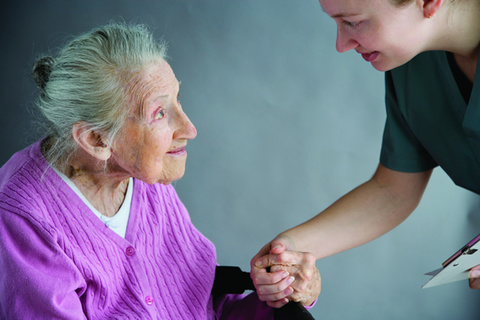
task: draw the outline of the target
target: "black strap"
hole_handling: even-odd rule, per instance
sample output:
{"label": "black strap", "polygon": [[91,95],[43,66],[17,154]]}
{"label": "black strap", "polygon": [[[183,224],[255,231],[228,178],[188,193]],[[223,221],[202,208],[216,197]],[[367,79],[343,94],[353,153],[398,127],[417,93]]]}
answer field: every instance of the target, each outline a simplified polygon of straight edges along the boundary
{"label": "black strap", "polygon": [[[236,294],[240,294],[247,290],[256,291],[249,273],[242,271],[239,267],[223,266],[217,266],[212,292],[213,295],[218,295],[231,293]],[[274,320],[314,320],[313,316],[307,311],[301,303],[292,301],[283,306],[284,307],[274,309]]]}

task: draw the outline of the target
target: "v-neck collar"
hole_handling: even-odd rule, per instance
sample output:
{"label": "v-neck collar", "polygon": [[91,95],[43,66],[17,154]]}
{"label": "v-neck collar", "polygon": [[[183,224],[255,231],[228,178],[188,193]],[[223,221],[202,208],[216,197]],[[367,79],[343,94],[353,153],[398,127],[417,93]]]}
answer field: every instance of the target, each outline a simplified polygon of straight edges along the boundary
{"label": "v-neck collar", "polygon": [[[471,134],[475,134],[476,138],[480,137],[480,63],[477,63],[474,81],[469,101],[468,100],[463,126],[467,132]],[[479,54],[480,57],[480,51]]]}
{"label": "v-neck collar", "polygon": [[473,85],[468,78],[463,72],[456,61],[454,54],[450,52],[446,52],[448,63],[453,76],[458,88],[467,106],[470,99],[473,87]]}
{"label": "v-neck collar", "polygon": [[135,216],[138,212],[137,208],[138,204],[136,193],[136,188],[138,185],[133,178],[133,192],[131,204],[131,210],[129,220],[127,226],[125,238],[123,238],[111,229],[93,213],[89,207],[80,197],[57,173],[48,163],[41,153],[41,141],[39,141],[32,151],[37,154],[33,158],[38,159],[40,168],[45,168],[44,179],[49,179],[53,185],[57,188],[59,192],[63,193],[65,198],[69,200],[71,206],[75,206],[78,211],[72,213],[73,216],[80,214],[83,216],[78,218],[80,220],[84,220],[91,224],[91,226],[115,242],[121,247],[125,246],[127,241],[128,243],[135,238],[128,233],[137,228],[133,225],[137,220]]}

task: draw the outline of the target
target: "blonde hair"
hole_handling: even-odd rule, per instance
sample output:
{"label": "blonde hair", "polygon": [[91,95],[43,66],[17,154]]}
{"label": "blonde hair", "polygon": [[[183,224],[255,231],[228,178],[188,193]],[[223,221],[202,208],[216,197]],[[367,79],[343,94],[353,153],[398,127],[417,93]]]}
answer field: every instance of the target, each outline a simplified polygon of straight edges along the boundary
{"label": "blonde hair", "polygon": [[33,69],[33,77],[40,91],[40,95],[36,104],[46,120],[45,127],[49,138],[50,146],[45,155],[49,163],[59,168],[67,164],[77,145],[72,135],[72,129],[75,123],[85,123],[88,129],[101,133],[106,137],[107,146],[111,147],[115,140],[116,135],[122,127],[129,110],[128,102],[129,98],[128,84],[142,68],[151,63],[166,58],[166,44],[155,41],[151,32],[143,25],[131,25],[124,23],[110,23],[74,38],[61,49],[57,57],[46,56],[39,59]]}

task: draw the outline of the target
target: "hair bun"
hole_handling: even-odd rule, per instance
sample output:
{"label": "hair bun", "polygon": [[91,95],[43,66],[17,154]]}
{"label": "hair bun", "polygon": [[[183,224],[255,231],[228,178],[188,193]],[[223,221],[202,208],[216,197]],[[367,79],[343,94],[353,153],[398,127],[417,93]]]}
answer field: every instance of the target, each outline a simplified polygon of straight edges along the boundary
{"label": "hair bun", "polygon": [[33,69],[33,77],[37,87],[43,91],[45,88],[50,76],[54,62],[55,62],[53,58],[49,56],[45,56],[45,57],[40,58],[35,65]]}

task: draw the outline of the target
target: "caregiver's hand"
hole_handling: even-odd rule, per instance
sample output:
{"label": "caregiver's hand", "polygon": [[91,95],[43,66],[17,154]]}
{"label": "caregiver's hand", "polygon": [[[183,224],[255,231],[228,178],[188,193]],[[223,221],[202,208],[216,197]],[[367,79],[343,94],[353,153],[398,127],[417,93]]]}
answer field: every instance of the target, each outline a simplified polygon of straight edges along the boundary
{"label": "caregiver's hand", "polygon": [[480,265],[478,265],[470,270],[469,279],[469,285],[471,289],[480,289]]}
{"label": "caregiver's hand", "polygon": [[309,253],[299,252],[294,251],[295,247],[292,241],[287,237],[282,235],[277,237],[271,242],[263,247],[251,261],[251,276],[257,291],[260,300],[266,301],[269,306],[278,308],[291,301],[301,302],[305,306],[310,306],[317,298],[321,290],[321,280],[319,272],[315,265],[315,259],[313,255]]}

